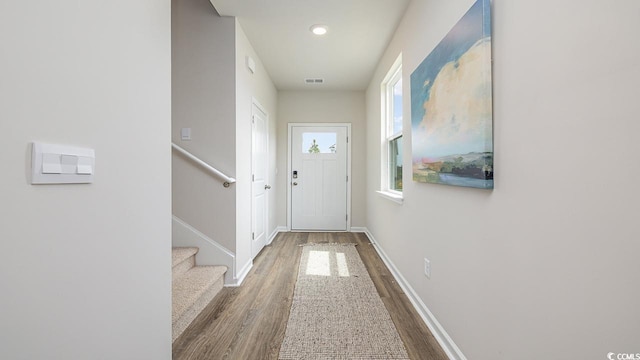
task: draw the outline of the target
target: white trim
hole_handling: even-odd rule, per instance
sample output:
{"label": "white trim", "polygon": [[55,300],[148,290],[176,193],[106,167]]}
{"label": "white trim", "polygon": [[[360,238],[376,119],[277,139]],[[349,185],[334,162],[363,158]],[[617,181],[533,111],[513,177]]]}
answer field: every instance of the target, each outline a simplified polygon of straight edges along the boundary
{"label": "white trim", "polygon": [[346,230],[347,232],[351,231],[351,226],[352,216],[351,212],[352,206],[352,170],[352,146],[351,123],[288,123],[287,160],[287,200],[286,204],[287,212],[287,221],[286,230],[291,232],[291,201],[292,181],[291,176],[292,170],[291,166],[292,158],[292,128],[297,126],[302,127],[347,127],[347,174],[348,178],[347,185],[347,219]]}
{"label": "white trim", "polygon": [[236,258],[234,253],[217,242],[196,229],[178,217],[172,214],[172,246],[177,247],[198,247],[199,251],[196,255],[196,262],[201,265],[225,265],[228,269],[225,275],[225,284],[233,284],[237,282],[235,272]]}
{"label": "white trim", "polygon": [[288,231],[286,226],[279,226],[275,228],[270,236],[269,236],[268,240],[267,245],[270,245],[278,234],[281,232],[286,232]]}
{"label": "white trim", "polygon": [[390,191],[376,191],[377,194],[384,198],[394,202],[398,204],[403,204],[403,197],[401,194],[397,194]]}
{"label": "white trim", "polygon": [[352,132],[351,123],[346,124],[347,128],[347,180],[347,217],[346,232],[351,230],[352,217],[352,213],[351,209],[352,205],[351,201],[352,185],[352,142]]}
{"label": "white trim", "polygon": [[407,295],[412,304],[430,330],[432,334],[437,341],[451,360],[468,360],[465,356],[435,317],[408,282],[403,276],[384,251],[367,228],[365,228],[365,233],[370,240],[379,255],[403,290]]}
{"label": "white trim", "polygon": [[[393,133],[394,114],[393,113],[393,87],[398,81],[403,80],[402,63],[402,53],[400,53],[386,75],[383,79],[380,86],[381,92],[381,156],[380,189],[384,192],[392,191],[390,175],[390,142],[403,136],[404,130],[404,123],[401,132]],[[403,82],[403,104],[405,96]],[[404,158],[402,164],[404,167]]]}
{"label": "white trim", "polygon": [[367,232],[367,228],[365,227],[351,227],[351,231],[349,232],[356,233],[365,233]]}
{"label": "white trim", "polygon": [[225,275],[225,287],[235,287],[240,286],[251,269],[254,262],[250,259],[243,267],[240,271],[236,272],[236,257],[234,253],[174,215],[172,215],[173,224],[172,229],[173,234],[172,239],[172,246],[189,246],[198,247],[199,251],[196,255],[196,262],[201,265],[225,265],[228,269]]}
{"label": "white trim", "polygon": [[250,259],[243,267],[239,272],[238,276],[235,279],[235,283],[225,284],[225,287],[236,287],[240,286],[252,268],[253,266],[253,260]]}
{"label": "white trim", "polygon": [[[251,137],[252,141],[251,148],[251,172],[252,176],[251,187],[251,229],[252,233],[255,231],[254,206],[255,195],[254,194],[255,187],[254,186],[253,174],[255,174],[254,162],[255,128],[255,122],[254,120],[257,115],[253,107],[264,115],[266,138],[265,140],[267,153],[265,160],[265,185],[269,185],[269,156],[270,143],[269,138],[269,124],[270,118],[268,113],[255,97],[252,97],[251,120]],[[265,198],[264,211],[264,222],[265,230],[269,222],[269,215],[270,193],[266,187],[264,193]],[[256,258],[253,256],[254,250],[254,239],[251,239],[250,245],[251,257]],[[266,230],[265,232],[264,246],[268,245],[271,241],[267,237]],[[259,254],[259,250],[255,255]]]}
{"label": "white trim", "polygon": [[292,188],[291,183],[292,163],[292,153],[291,149],[292,137],[292,123],[288,123],[288,127],[287,151],[287,172],[286,176],[287,186],[286,209],[287,213],[286,222],[287,231],[291,231],[292,226],[291,225],[291,206]]}

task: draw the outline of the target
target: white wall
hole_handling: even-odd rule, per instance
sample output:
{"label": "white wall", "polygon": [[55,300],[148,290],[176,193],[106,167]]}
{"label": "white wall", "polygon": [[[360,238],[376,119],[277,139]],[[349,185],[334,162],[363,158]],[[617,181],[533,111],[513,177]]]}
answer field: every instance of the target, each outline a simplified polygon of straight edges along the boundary
{"label": "white wall", "polygon": [[[3,135],[0,160],[4,167],[0,190],[0,359],[171,359],[170,236],[170,91],[170,4],[166,1],[35,1],[2,1],[0,7],[0,130]],[[95,183],[80,185],[29,185],[30,147],[32,141],[68,144],[93,148],[96,152]]]}
{"label": "white wall", "polygon": [[[640,311],[636,301],[640,295],[640,243],[638,182],[640,167],[634,156],[640,149],[636,137],[640,130],[637,85],[640,81],[640,48],[638,44],[640,3],[634,0],[602,1],[519,1],[493,0],[495,190],[489,191],[412,182],[410,170],[404,173],[404,205],[398,205],[376,195],[377,180],[367,182],[367,227],[469,360],[574,358],[605,359],[608,352],[639,353]],[[379,66],[367,92],[367,154],[380,154],[380,82],[399,53],[403,53],[404,94],[409,94],[409,76],[474,1],[458,0],[454,1],[413,1]],[[367,179],[380,179],[380,156],[367,158]],[[423,274],[423,257],[431,259],[433,275],[429,281]],[[405,99],[405,130],[411,126],[408,95]],[[404,153],[410,154],[411,142],[407,132]],[[404,162],[405,169],[412,168],[408,154]]]}
{"label": "white wall", "polygon": [[[235,19],[231,17],[220,17],[208,0],[172,0],[172,141],[229,176],[236,177],[236,109],[234,105],[236,100],[235,85]],[[174,151],[172,158],[173,164],[173,213],[181,219],[231,251],[236,252],[236,207],[235,202],[237,187],[223,188],[222,182]],[[179,130],[184,127],[192,128],[192,141],[182,141]]]}
{"label": "white wall", "polygon": [[[252,99],[256,99],[269,115],[269,163],[268,167],[269,177],[269,183],[275,185],[275,164],[277,104],[277,91],[270,77],[237,20],[235,24],[236,44],[235,64],[236,70],[236,158],[237,165],[236,202],[237,263],[238,271],[251,260],[252,204],[251,194],[252,154]],[[269,219],[267,224],[267,236],[275,230],[275,202],[278,186],[272,186],[271,190],[267,192],[269,212]],[[256,71],[252,74],[246,66],[246,56],[251,56],[256,64]]]}
{"label": "white wall", "polygon": [[363,92],[355,91],[280,91],[278,98],[278,109],[279,113],[277,135],[278,140],[277,161],[278,174],[276,180],[279,187],[277,209],[277,219],[279,226],[286,226],[287,222],[287,185],[288,123],[352,123],[352,179],[352,227],[361,227],[365,226],[365,186],[366,182],[365,169],[367,155],[365,149],[365,136],[366,132],[365,119],[365,98]]}

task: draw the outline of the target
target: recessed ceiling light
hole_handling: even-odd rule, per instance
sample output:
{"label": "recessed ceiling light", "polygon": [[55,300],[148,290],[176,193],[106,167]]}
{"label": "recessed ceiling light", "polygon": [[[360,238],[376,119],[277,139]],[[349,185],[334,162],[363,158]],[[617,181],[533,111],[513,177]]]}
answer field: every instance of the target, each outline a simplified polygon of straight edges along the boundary
{"label": "recessed ceiling light", "polygon": [[310,31],[314,33],[316,35],[323,35],[327,33],[328,29],[326,25],[319,24],[315,24],[310,27]]}

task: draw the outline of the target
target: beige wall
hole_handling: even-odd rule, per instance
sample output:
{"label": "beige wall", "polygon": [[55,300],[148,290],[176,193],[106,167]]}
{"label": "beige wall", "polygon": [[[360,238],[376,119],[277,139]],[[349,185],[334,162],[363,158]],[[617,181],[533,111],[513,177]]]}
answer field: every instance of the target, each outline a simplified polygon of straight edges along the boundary
{"label": "beige wall", "polygon": [[[229,176],[236,177],[236,109],[234,105],[236,99],[235,86],[235,19],[230,17],[219,17],[209,0],[172,0],[172,141]],[[173,214],[233,252],[236,252],[236,205],[235,200],[237,187],[223,188],[222,182],[173,151],[173,187],[172,191]],[[192,128],[192,141],[181,141],[180,128]]]}
{"label": "beige wall", "polygon": [[278,226],[287,226],[287,197],[286,193],[287,185],[288,123],[352,123],[352,227],[363,227],[365,223],[365,186],[366,182],[365,165],[367,155],[365,151],[365,136],[366,132],[365,119],[365,98],[363,92],[351,91],[333,91],[329,92],[315,91],[280,91],[278,98],[278,122],[277,137],[278,141],[277,160],[278,175],[276,179],[278,188],[282,190],[278,192],[277,215]]}
{"label": "beige wall", "polygon": [[[252,153],[252,104],[253,98],[262,106],[269,116],[269,127],[268,131],[269,141],[269,183],[275,184],[276,119],[277,91],[264,67],[240,25],[236,19],[235,25],[236,41],[236,129],[236,160],[237,164],[236,203],[237,262],[240,270],[251,258],[252,202],[251,195]],[[277,186],[272,186],[271,190],[267,192],[269,212],[267,227],[267,237],[275,230],[275,198],[279,190]],[[246,66],[246,56],[251,56],[256,63],[256,71],[252,74]]]}
{"label": "beige wall", "polygon": [[[468,359],[480,360],[515,359],[606,358],[607,352],[639,353],[640,311],[638,306],[640,275],[640,229],[637,225],[640,169],[633,157],[640,149],[635,138],[640,131],[638,94],[640,51],[636,37],[640,30],[640,2],[633,0],[622,0],[609,3],[598,1],[540,1],[536,2],[493,0],[493,51],[496,190],[488,191],[412,182],[410,170],[404,173],[404,205],[397,205],[377,195],[378,182],[367,182],[367,227]],[[473,3],[469,0],[450,1],[413,1],[379,66],[367,92],[367,179],[380,179],[380,82],[399,53],[403,53],[404,94],[409,94],[409,75]],[[431,259],[432,279],[423,276],[423,258]],[[405,98],[405,129],[410,129],[409,97]],[[406,132],[405,154],[411,154],[411,139]],[[404,169],[411,169],[410,156],[405,156]]]}
{"label": "beige wall", "polygon": [[[170,167],[171,61],[170,4],[166,1],[33,1],[0,1],[0,131],[3,135],[0,160],[4,167],[0,190],[0,359],[171,359],[171,285],[170,264],[171,230]],[[94,148],[96,156],[95,180],[92,184],[70,185],[30,185],[30,146],[32,140]]]}

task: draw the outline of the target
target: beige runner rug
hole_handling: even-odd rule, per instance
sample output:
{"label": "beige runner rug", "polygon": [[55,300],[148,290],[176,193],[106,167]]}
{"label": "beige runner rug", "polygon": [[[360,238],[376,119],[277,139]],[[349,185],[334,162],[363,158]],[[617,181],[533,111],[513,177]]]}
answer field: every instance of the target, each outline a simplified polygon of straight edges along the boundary
{"label": "beige runner rug", "polygon": [[356,244],[308,244],[303,247],[302,255],[289,318],[283,343],[280,350],[279,359],[360,359],[364,360],[385,359],[409,359],[401,339],[355,247]]}

